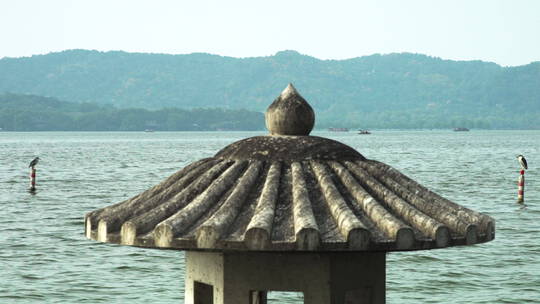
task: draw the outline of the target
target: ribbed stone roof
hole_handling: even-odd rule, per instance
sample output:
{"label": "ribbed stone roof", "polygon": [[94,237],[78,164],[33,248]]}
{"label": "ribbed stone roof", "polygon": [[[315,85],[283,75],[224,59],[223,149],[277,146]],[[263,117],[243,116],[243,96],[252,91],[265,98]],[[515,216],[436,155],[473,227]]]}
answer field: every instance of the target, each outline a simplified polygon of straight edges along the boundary
{"label": "ribbed stone roof", "polygon": [[[374,160],[369,160],[350,147],[334,140],[308,135],[314,123],[313,110],[290,84],[266,112],[267,126],[273,135],[248,138],[229,145],[210,158],[200,160],[187,166],[152,188],[123,202],[91,212],[86,215],[86,236],[99,241],[137,246],[191,250],[287,251],[383,251],[427,249],[486,242],[494,238],[494,220],[490,217],[458,205],[427,189],[390,166]],[[284,120],[283,113],[289,115]]]}

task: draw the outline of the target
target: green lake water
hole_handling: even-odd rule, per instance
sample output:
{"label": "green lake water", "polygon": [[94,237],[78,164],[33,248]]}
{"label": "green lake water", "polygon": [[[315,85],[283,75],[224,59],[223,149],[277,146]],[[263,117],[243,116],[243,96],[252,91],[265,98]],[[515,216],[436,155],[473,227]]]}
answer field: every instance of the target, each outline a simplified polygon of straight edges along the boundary
{"label": "green lake water", "polygon": [[[177,251],[147,249],[99,243],[85,238],[83,220],[85,213],[129,198],[154,185],[191,162],[214,154],[229,143],[264,132],[37,132],[32,133],[0,132],[0,303],[183,303],[183,252]],[[540,184],[539,155],[540,131],[474,131],[468,132],[432,131],[375,131],[370,135],[358,135],[354,132],[314,132],[319,136],[329,137],[352,146],[366,157],[387,163],[441,195],[469,208],[490,215],[496,219],[496,239],[479,245],[424,251],[393,253],[387,255],[387,303],[540,303]],[[517,154],[524,154],[530,165],[526,174],[525,205],[516,204],[519,165],[515,158]],[[26,191],[29,185],[28,164],[36,155],[42,159],[37,168],[37,193],[33,196]],[[272,293],[271,303],[303,303],[291,294]]]}

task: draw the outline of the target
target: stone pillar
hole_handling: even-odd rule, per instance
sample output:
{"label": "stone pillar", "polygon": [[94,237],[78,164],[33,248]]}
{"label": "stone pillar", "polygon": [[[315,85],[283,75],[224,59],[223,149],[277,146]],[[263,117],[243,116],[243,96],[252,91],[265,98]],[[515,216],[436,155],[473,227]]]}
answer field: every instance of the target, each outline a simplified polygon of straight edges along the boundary
{"label": "stone pillar", "polygon": [[[186,251],[185,254],[185,285],[184,304],[202,304],[223,303],[224,271],[223,257],[221,253],[213,253]],[[200,289],[201,283],[212,286],[211,292],[207,289],[203,290]],[[214,302],[207,301],[210,292]]]}
{"label": "stone pillar", "polygon": [[[259,298],[253,294],[260,291],[290,291],[303,292],[305,304],[385,304],[385,253],[257,253],[251,252],[237,253],[218,253],[186,251],[185,304],[256,304],[250,299]],[[213,303],[208,300],[211,293]]]}

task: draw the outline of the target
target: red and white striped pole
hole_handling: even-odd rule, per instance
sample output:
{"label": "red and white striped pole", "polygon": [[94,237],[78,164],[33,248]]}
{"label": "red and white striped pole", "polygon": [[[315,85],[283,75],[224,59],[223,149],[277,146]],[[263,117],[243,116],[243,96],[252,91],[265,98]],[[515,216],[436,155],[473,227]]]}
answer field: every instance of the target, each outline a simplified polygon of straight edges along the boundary
{"label": "red and white striped pole", "polygon": [[524,174],[525,170],[521,169],[520,174],[518,181],[518,198],[517,203],[523,203],[524,201],[524,193],[525,181]]}
{"label": "red and white striped pole", "polygon": [[36,170],[33,166],[31,169],[30,178],[30,186],[29,191],[33,191],[32,192],[36,190]]}

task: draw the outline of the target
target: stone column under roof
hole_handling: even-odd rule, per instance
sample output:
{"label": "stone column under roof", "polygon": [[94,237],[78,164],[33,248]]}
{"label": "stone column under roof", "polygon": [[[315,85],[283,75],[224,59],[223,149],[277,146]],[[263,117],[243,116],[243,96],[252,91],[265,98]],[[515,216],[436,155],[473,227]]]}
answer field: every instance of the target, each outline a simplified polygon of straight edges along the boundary
{"label": "stone column under roof", "polygon": [[123,202],[87,213],[85,220],[87,237],[98,241],[151,248],[186,250],[186,304],[201,303],[247,304],[265,303],[266,290],[303,291],[305,303],[385,303],[385,252],[432,249],[481,243],[492,240],[496,232],[493,218],[454,203],[431,191],[388,165],[369,159],[350,147],[334,140],[309,135],[315,123],[314,110],[290,83],[270,106],[265,115],[270,135],[253,137],[238,141],[224,148],[213,157],[200,160],[187,166],[152,188]]}

